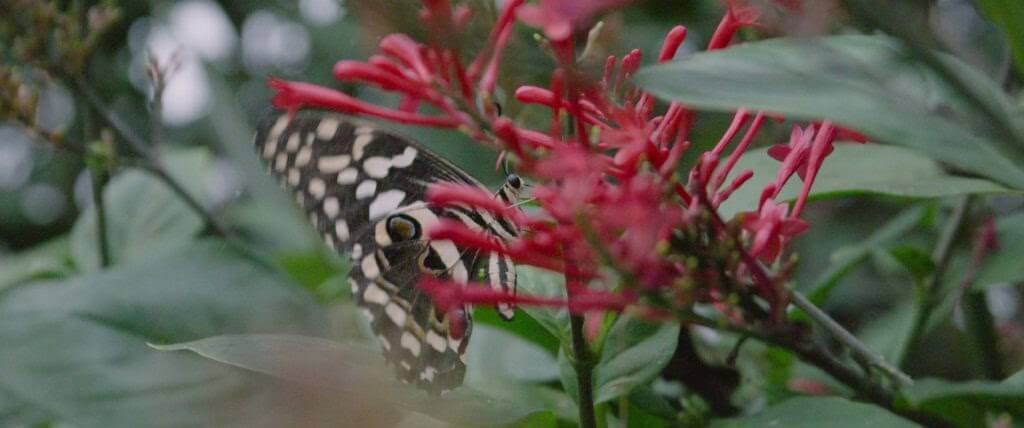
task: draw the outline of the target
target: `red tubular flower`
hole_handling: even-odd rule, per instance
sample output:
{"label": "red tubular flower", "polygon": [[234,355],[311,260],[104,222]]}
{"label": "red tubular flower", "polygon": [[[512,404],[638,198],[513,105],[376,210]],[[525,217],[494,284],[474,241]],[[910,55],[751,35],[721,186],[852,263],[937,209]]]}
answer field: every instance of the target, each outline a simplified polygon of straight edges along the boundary
{"label": "red tubular flower", "polygon": [[603,10],[622,6],[632,0],[541,0],[536,4],[527,5],[519,9],[518,16],[524,23],[543,30],[547,39],[554,41],[563,41],[572,36],[574,31],[587,24],[592,17]]}
{"label": "red tubular flower", "polygon": [[457,121],[450,118],[425,116],[408,112],[378,107],[330,88],[306,83],[272,79],[269,86],[278,91],[273,100],[274,107],[293,111],[309,106],[332,109],[353,114],[365,114],[407,124],[446,127],[455,127],[459,125]]}

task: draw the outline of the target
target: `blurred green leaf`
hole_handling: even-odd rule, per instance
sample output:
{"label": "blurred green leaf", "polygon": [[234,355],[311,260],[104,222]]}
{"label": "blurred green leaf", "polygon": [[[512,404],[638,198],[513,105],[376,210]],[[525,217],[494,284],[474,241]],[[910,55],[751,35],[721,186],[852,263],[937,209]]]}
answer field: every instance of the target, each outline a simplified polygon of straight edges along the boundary
{"label": "blurred green leaf", "polygon": [[958,426],[963,428],[986,426],[989,416],[997,416],[1003,413],[1009,413],[1016,419],[1024,418],[1024,385],[1016,382],[997,383],[978,381],[961,382],[957,383],[934,379],[922,379],[915,381],[914,385],[901,390],[901,405],[909,408],[931,413],[953,422]]}
{"label": "blurred green leaf", "polygon": [[500,317],[496,309],[492,307],[478,306],[473,308],[473,325],[489,325],[511,333],[543,348],[551,355],[557,355],[560,344],[559,339],[554,336],[534,318],[526,313],[524,308],[518,308],[517,313],[511,321],[507,321]]}
{"label": "blurred green leaf", "polygon": [[[810,193],[811,199],[825,199],[863,195],[879,195],[910,198],[934,198],[966,194],[984,194],[1009,192],[1005,187],[984,179],[954,175],[947,171],[937,162],[917,152],[898,147],[875,144],[836,144],[834,152],[826,159]],[[733,172],[733,177],[748,169],[754,171],[754,176],[723,203],[720,210],[727,218],[740,211],[752,211],[756,207],[762,190],[774,180],[781,163],[767,155],[767,148],[749,152],[737,164]],[[780,199],[791,200],[799,196],[803,182],[795,179],[789,181],[780,194]]]}
{"label": "blurred green leaf", "polygon": [[415,387],[399,384],[376,350],[356,344],[336,342],[318,338],[293,335],[254,334],[250,335],[226,335],[207,338],[191,342],[157,347],[163,350],[189,350],[216,361],[293,382],[322,389],[320,400],[335,400],[339,397],[378,407],[384,405],[398,409],[408,409],[447,421],[477,426],[503,424],[513,422],[541,409],[517,406],[515,401],[489,399],[478,391],[462,387],[441,396],[431,396]]}
{"label": "blurred green leaf", "polygon": [[1016,283],[1024,281],[1024,263],[1021,262],[1021,258],[1024,253],[1024,214],[1017,214],[996,219],[999,248],[987,256],[979,269],[973,286],[981,289],[995,285]]}
{"label": "blurred green leaf", "polygon": [[[107,232],[110,248],[112,264],[142,259],[152,254],[175,248],[180,248],[192,242],[204,226],[203,220],[163,183],[148,173],[133,169],[124,171],[113,178],[105,188],[103,197],[107,216]],[[165,151],[163,159],[170,174],[181,183],[193,196],[204,195],[207,174],[212,162],[212,157],[206,149],[190,149],[177,151]],[[79,217],[71,232],[71,254],[79,270],[91,272],[100,268],[95,207],[90,206]]]}
{"label": "blurred green leaf", "polygon": [[287,332],[313,335],[322,334],[327,323],[322,309],[300,288],[286,284],[276,273],[240,255],[220,241],[205,241],[151,256],[147,259],[59,282],[36,283],[9,290],[0,301],[0,388],[41,410],[82,427],[115,426],[241,426],[253,423],[287,425],[314,419],[323,408],[320,404],[300,401],[296,391],[285,388],[268,378],[253,375],[185,354],[165,354],[147,347],[146,343],[174,343],[217,334],[253,332]]}
{"label": "blurred green leaf", "polygon": [[763,427],[814,428],[826,425],[832,428],[909,428],[918,426],[876,406],[851,401],[837,397],[797,397],[767,408],[757,415],[717,420],[712,423],[711,428],[759,428]]}
{"label": "blurred green leaf", "polygon": [[289,274],[298,284],[308,289],[322,302],[332,302],[344,296],[349,295],[351,289],[347,279],[348,273],[351,267],[351,262],[348,256],[340,256],[321,247],[312,250],[303,252],[284,252],[275,258],[277,262],[285,272]]}
{"label": "blurred green leaf", "polygon": [[[525,295],[566,298],[563,275],[530,266],[517,265],[517,286],[519,291]],[[568,312],[564,309],[560,309],[524,306],[521,309],[543,326],[550,334],[559,339],[560,343],[567,344],[570,340],[570,329]]]}
{"label": "blurred green leaf", "polygon": [[936,267],[930,255],[921,249],[910,246],[899,246],[889,249],[888,253],[917,281],[922,281],[934,272]]}
{"label": "blurred green leaf", "polygon": [[[593,383],[595,404],[600,404],[630,393],[636,387],[646,384],[656,377],[667,365],[675,351],[679,333],[679,325],[672,323],[652,324],[631,316],[622,316],[615,324],[605,338],[599,360],[594,369],[594,379]],[[577,386],[576,373],[567,355],[563,352],[558,355],[563,387],[570,396],[576,396]]]}
{"label": "blurred green leaf", "polygon": [[1011,47],[1016,65],[1017,71],[1024,79],[1024,2],[1017,0],[979,0],[978,3],[993,22],[995,22],[1005,33],[1007,40]]}
{"label": "blurred green leaf", "polygon": [[36,246],[24,251],[0,258],[0,294],[9,287],[33,280],[59,278],[69,274],[73,269],[70,262],[70,253],[69,240],[62,236]]}
{"label": "blurred green leaf", "polygon": [[869,348],[879,353],[889,361],[899,362],[904,358],[913,326],[915,314],[919,309],[912,300],[897,302],[895,307],[868,319],[863,327],[859,329],[858,335]]}
{"label": "blurred green leaf", "polygon": [[[823,305],[836,287],[840,284],[843,278],[867,259],[872,253],[885,247],[905,235],[920,224],[929,211],[923,206],[916,206],[908,209],[896,216],[880,227],[865,239],[847,246],[843,247],[832,253],[829,267],[811,289],[807,291],[809,299],[817,305]],[[800,309],[791,314],[791,319],[810,321],[806,314]]]}
{"label": "blurred green leaf", "polygon": [[[1007,148],[1007,144],[978,131],[990,126],[989,119],[952,94],[932,69],[908,61],[905,49],[898,41],[882,36],[843,35],[814,39],[777,39],[742,44],[729,49],[695,54],[685,60],[647,67],[636,75],[635,82],[661,98],[700,108],[729,111],[742,107],[784,114],[794,119],[830,119],[884,142],[917,150],[929,157],[1018,189],[1024,189],[1024,159],[1019,148]],[[952,57],[944,56],[944,60],[976,91],[1004,110],[1000,114],[1011,116],[1012,103],[993,82]],[[879,170],[869,169],[864,175],[875,175]]]}

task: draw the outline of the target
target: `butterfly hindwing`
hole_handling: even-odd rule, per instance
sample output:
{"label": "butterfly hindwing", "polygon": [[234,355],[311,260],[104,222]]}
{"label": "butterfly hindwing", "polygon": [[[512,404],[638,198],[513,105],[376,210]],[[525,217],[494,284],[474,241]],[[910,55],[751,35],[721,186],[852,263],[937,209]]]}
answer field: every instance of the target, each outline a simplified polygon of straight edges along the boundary
{"label": "butterfly hindwing", "polygon": [[[426,230],[442,218],[456,219],[506,240],[519,232],[506,221],[473,210],[431,207],[425,202],[428,185],[439,181],[481,186],[478,182],[453,165],[419,145],[365,122],[331,112],[302,110],[292,117],[282,112],[263,122],[256,136],[257,152],[292,193],[326,243],[338,251],[350,254],[353,262],[350,280],[357,303],[368,318],[388,361],[393,364],[399,378],[432,391],[443,391],[460,385],[465,371],[462,355],[472,327],[468,311],[438,312],[430,298],[415,285],[418,278],[425,273],[465,283],[482,269],[494,287],[514,288],[514,267],[507,257],[483,255],[457,247],[451,241],[431,241],[425,238]],[[511,308],[502,308],[503,316],[511,317]]]}

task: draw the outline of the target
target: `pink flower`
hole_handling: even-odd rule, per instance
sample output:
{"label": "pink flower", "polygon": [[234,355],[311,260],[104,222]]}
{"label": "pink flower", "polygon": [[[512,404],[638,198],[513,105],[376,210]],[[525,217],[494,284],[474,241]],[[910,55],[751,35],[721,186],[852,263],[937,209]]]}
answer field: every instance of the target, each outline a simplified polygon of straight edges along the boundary
{"label": "pink flower", "polygon": [[573,33],[589,23],[590,19],[600,11],[625,5],[632,0],[539,0],[538,4],[527,5],[519,9],[518,18],[528,25],[542,29],[549,40],[556,41],[563,41],[569,38]]}
{"label": "pink flower", "polygon": [[788,217],[788,206],[769,200],[764,202],[757,213],[748,213],[744,215],[743,226],[753,237],[750,251],[753,256],[758,257],[767,262],[771,262],[777,259],[785,243],[791,238],[807,230],[809,225],[801,219]]}

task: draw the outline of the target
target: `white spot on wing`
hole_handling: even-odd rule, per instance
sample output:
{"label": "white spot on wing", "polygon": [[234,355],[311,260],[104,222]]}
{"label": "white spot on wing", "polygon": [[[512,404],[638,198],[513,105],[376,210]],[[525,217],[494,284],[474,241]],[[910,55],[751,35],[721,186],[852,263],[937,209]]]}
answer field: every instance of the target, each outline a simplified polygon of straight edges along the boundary
{"label": "white spot on wing", "polygon": [[277,120],[271,129],[268,136],[264,154],[266,158],[269,158],[277,149],[278,140],[290,121],[288,115],[282,115]]}
{"label": "white spot on wing", "polygon": [[339,201],[337,197],[332,196],[325,199],[323,206],[323,211],[325,215],[329,218],[333,219],[339,214],[340,210],[340,205]]}
{"label": "white spot on wing", "polygon": [[307,187],[310,194],[316,199],[320,199],[324,197],[326,192],[326,184],[322,179],[318,177],[313,177],[309,182]]}
{"label": "white spot on wing", "polygon": [[402,154],[393,157],[391,162],[391,166],[397,168],[406,168],[412,164],[417,155],[417,150],[412,147],[406,147]]}
{"label": "white spot on wing", "polygon": [[361,258],[362,256],[363,250],[361,244],[355,244],[353,247],[351,254],[351,258],[357,260]]}
{"label": "white spot on wing", "polygon": [[391,345],[389,341],[386,337],[382,335],[378,335],[378,339],[382,347],[385,351],[389,351],[391,349]]}
{"label": "white spot on wing", "polygon": [[302,147],[299,151],[296,157],[295,164],[299,167],[303,167],[307,165],[311,159],[312,155],[312,147],[307,145]]}
{"label": "white spot on wing", "polygon": [[362,168],[368,176],[376,178],[383,178],[387,176],[392,165],[392,161],[388,158],[375,156],[366,159],[362,164]]}
{"label": "white spot on wing", "polygon": [[329,140],[333,139],[335,135],[340,124],[338,120],[332,118],[322,119],[317,128],[317,137],[322,140]]}
{"label": "white spot on wing", "polygon": [[433,367],[427,366],[422,371],[420,375],[420,379],[429,382],[433,382],[435,375],[438,372]]}
{"label": "white spot on wing", "polygon": [[438,241],[431,241],[430,246],[437,252],[445,266],[452,267],[452,276],[456,281],[464,283],[468,280],[468,274],[466,269],[461,261],[461,256],[459,251],[452,241],[444,240]]}
{"label": "white spot on wing", "polygon": [[380,275],[379,268],[375,259],[372,255],[368,255],[362,259],[361,263],[361,267],[364,275],[368,278],[373,279]]}
{"label": "white spot on wing", "polygon": [[374,283],[371,282],[367,287],[363,293],[363,301],[380,305],[384,305],[388,303],[390,299],[386,292]]}
{"label": "white spot on wing", "polygon": [[351,291],[353,295],[357,294],[358,292],[358,283],[353,279],[349,278],[348,282],[351,288]]}
{"label": "white spot on wing", "polygon": [[300,173],[297,169],[289,169],[287,173],[287,181],[290,186],[297,186],[299,183],[301,178]]}
{"label": "white spot on wing", "polygon": [[356,194],[356,199],[364,199],[372,196],[376,193],[377,183],[375,180],[368,179],[363,181],[357,186],[355,194]]}
{"label": "white spot on wing", "polygon": [[446,347],[446,340],[441,336],[434,331],[433,330],[429,330],[426,335],[426,342],[434,349],[438,352],[444,352]]}
{"label": "white spot on wing", "polygon": [[412,355],[418,357],[420,354],[421,349],[421,345],[418,339],[410,332],[407,331],[402,334],[400,341],[402,347],[408,349]]}
{"label": "white spot on wing", "polygon": [[386,191],[379,194],[377,196],[371,203],[369,207],[369,217],[371,221],[376,220],[388,214],[397,209],[406,196],[404,191],[395,189]]}
{"label": "white spot on wing", "polygon": [[344,219],[337,219],[335,222],[335,234],[339,240],[343,242],[349,240],[349,229],[347,223]]}
{"label": "white spot on wing", "polygon": [[385,307],[385,311],[391,321],[396,325],[401,327],[405,325],[407,314],[405,310],[400,306],[396,303],[392,302]]}
{"label": "white spot on wing", "polygon": [[358,177],[358,171],[354,168],[350,167],[345,169],[338,174],[337,183],[347,185],[355,183]]}
{"label": "white spot on wing", "polygon": [[320,171],[324,173],[337,173],[343,171],[349,164],[352,158],[348,155],[337,155],[333,156],[325,156],[320,158],[317,163],[317,166]]}
{"label": "white spot on wing", "polygon": [[286,149],[289,152],[295,152],[299,147],[301,142],[301,138],[299,133],[293,133],[289,138],[287,142]]}
{"label": "white spot on wing", "polygon": [[287,165],[287,157],[288,159],[287,153],[282,152],[277,155],[275,159],[274,170],[278,172],[278,173],[282,172],[286,169]]}
{"label": "white spot on wing", "polygon": [[404,369],[408,371],[412,368],[409,362],[403,360],[403,361],[400,362],[400,366]]}
{"label": "white spot on wing", "polygon": [[372,133],[358,133],[357,129],[357,136],[354,141],[353,146],[353,157],[356,161],[363,157],[365,149],[374,138]]}

